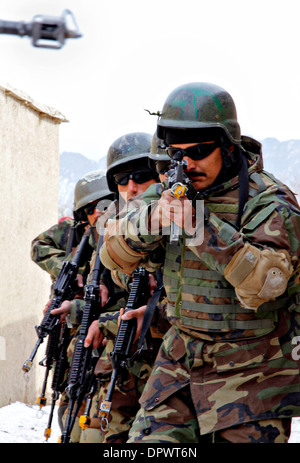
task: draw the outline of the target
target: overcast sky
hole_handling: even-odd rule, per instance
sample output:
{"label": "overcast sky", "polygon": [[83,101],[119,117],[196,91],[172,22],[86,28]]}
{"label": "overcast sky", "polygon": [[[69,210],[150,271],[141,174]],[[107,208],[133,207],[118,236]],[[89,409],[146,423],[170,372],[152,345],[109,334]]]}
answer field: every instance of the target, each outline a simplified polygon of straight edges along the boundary
{"label": "overcast sky", "polygon": [[168,94],[176,87],[184,83],[195,81],[211,82],[225,88],[235,100],[242,133],[261,140],[269,136],[284,140],[292,138],[300,139],[299,14],[299,0],[184,0],[0,0],[0,19],[30,21],[35,14],[60,15],[65,8],[73,12],[83,37],[75,40],[67,40],[62,50],[46,50],[33,47],[28,37],[0,35],[1,64],[0,80],[26,92],[35,100],[59,110],[70,122],[60,125],[60,151],[79,152],[95,160],[105,156],[111,143],[125,133],[139,131],[154,133],[156,125],[156,116],[151,116],[144,110],[156,111],[161,109]]}

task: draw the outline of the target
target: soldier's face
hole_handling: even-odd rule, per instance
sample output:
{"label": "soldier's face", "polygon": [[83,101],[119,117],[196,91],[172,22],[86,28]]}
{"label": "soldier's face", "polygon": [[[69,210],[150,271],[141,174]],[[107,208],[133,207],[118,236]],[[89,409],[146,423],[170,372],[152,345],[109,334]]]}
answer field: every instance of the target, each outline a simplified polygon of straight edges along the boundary
{"label": "soldier's face", "polygon": [[128,182],[126,185],[117,185],[119,194],[121,195],[125,202],[141,193],[145,192],[150,185],[157,182],[153,179],[143,183],[138,183],[134,182],[131,178]]}
{"label": "soldier's face", "polygon": [[[205,189],[209,187],[213,184],[220,172],[222,168],[223,163],[221,153],[221,148],[217,147],[211,154],[204,158],[199,160],[194,160],[186,156],[183,158],[187,163],[186,173],[193,183],[194,186],[197,191]],[[184,144],[172,144],[171,146],[178,148],[185,149],[198,144],[196,143],[186,143]]]}
{"label": "soldier's face", "polygon": [[96,223],[100,215],[102,215],[102,212],[96,208],[95,208],[93,213],[91,214],[87,214],[87,217],[89,222],[91,226],[95,226]]}

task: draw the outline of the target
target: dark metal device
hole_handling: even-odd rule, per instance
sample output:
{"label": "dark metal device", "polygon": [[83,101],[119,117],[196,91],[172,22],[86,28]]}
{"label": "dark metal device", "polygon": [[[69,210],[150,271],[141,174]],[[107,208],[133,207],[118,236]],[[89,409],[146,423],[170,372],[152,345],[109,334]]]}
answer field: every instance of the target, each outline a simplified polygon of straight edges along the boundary
{"label": "dark metal device", "polygon": [[[70,10],[64,10],[60,16],[38,15],[34,16],[31,22],[19,21],[10,21],[0,20],[0,34],[6,34],[31,37],[32,41],[32,45],[36,47],[58,49],[62,48],[65,42],[65,39],[83,37],[79,30],[74,15]],[[69,17],[73,26],[74,27],[69,27],[68,22]]]}

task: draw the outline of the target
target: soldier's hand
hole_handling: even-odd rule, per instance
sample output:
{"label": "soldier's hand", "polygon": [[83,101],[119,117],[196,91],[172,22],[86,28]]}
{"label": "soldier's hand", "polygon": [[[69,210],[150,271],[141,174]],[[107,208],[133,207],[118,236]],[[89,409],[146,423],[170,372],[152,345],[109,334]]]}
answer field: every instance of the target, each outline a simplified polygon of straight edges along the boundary
{"label": "soldier's hand", "polygon": [[91,324],[84,342],[84,347],[88,347],[92,344],[92,349],[97,349],[102,343],[103,339],[103,335],[98,326],[98,320],[94,320]]}
{"label": "soldier's hand", "polygon": [[141,331],[144,316],[147,305],[144,305],[134,310],[130,310],[125,313],[124,314],[125,310],[124,308],[120,309],[120,316],[118,322],[119,323],[121,318],[123,321],[128,320],[135,318],[137,319],[137,326],[136,335],[134,339],[134,343],[139,338]]}
{"label": "soldier's hand", "polygon": [[[169,227],[173,221],[175,223],[181,228],[189,232],[193,229],[193,220],[194,210],[191,203],[186,196],[179,199],[173,197],[169,189],[163,192],[163,193],[153,214],[154,228],[155,231],[156,225],[158,223],[160,227]],[[152,225],[152,215],[151,217],[151,227]]]}
{"label": "soldier's hand", "polygon": [[65,300],[61,305],[59,308],[51,310],[51,314],[54,315],[60,315],[60,320],[61,322],[65,321],[66,317],[71,311],[71,309],[72,301]]}
{"label": "soldier's hand", "polygon": [[157,285],[157,283],[154,277],[155,276],[149,273],[149,277],[150,291],[150,295],[153,295],[153,293]]}
{"label": "soldier's hand", "polygon": [[84,284],[83,280],[83,276],[82,275],[78,273],[77,276],[77,284],[79,288],[83,288]]}
{"label": "soldier's hand", "polygon": [[43,310],[43,315],[45,315],[52,301],[52,299],[50,299],[45,306]]}
{"label": "soldier's hand", "polygon": [[100,296],[101,300],[101,306],[103,307],[106,303],[108,301],[109,295],[109,291],[105,284],[100,284],[99,289]]}

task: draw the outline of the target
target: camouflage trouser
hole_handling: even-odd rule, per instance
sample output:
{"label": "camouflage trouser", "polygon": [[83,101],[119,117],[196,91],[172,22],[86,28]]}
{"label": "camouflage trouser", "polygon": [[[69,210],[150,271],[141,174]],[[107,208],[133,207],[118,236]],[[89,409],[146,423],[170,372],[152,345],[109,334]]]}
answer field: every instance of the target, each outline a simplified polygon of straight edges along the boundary
{"label": "camouflage trouser", "polygon": [[[103,443],[124,443],[127,441],[130,428],[140,407],[138,400],[144,387],[146,379],[142,379],[137,377],[131,373],[129,373],[128,378],[121,383],[123,384],[117,384],[113,393],[111,409],[108,421],[108,430],[102,430],[100,425],[99,428],[103,436]],[[102,383],[98,396],[98,403],[101,404],[101,401],[106,399],[108,388],[110,381]],[[103,427],[106,425],[103,422]]]}
{"label": "camouflage trouser", "polygon": [[127,443],[229,443],[287,443],[290,434],[291,424],[291,418],[281,419],[275,419],[255,421],[246,423],[222,430],[211,433],[200,435],[199,426],[190,398],[188,386],[172,396],[166,401],[151,411],[147,411],[142,408],[139,411],[130,431]]}
{"label": "camouflage trouser", "polygon": [[[108,430],[103,430],[105,423],[101,426],[100,412],[99,408],[102,401],[106,399],[108,389],[110,382],[110,377],[106,380],[101,380],[99,390],[93,398],[90,414],[91,422],[88,428],[82,431],[79,425],[79,417],[83,414],[85,407],[85,403],[83,403],[79,411],[71,433],[71,443],[126,443],[131,426],[140,407],[139,403],[139,399],[147,378],[139,378],[131,373],[129,373],[128,378],[120,384],[116,384],[113,394],[110,414],[108,420]],[[68,411],[68,408],[64,408],[63,423],[65,424]],[[61,403],[60,407],[64,407],[64,403]]]}
{"label": "camouflage trouser", "polygon": [[[98,375],[101,378],[98,389],[93,398],[90,414],[91,422],[89,427],[82,431],[79,425],[79,417],[83,414],[85,407],[85,402],[81,407],[79,411],[71,433],[71,443],[125,443],[128,438],[128,433],[138,411],[140,407],[139,399],[151,372],[152,368],[153,359],[144,356],[142,360],[134,363],[133,371],[128,373],[121,383],[117,381],[113,394],[110,414],[108,420],[108,430],[103,431],[100,416],[100,405],[102,401],[106,399],[111,375],[107,373]],[[65,405],[68,403],[68,398],[65,393],[61,399],[60,407],[63,411],[63,417],[62,421],[65,425],[68,410]],[[74,345],[75,339],[70,345],[70,349]]]}
{"label": "camouflage trouser", "polygon": [[[140,407],[139,400],[152,370],[157,352],[161,343],[161,338],[153,338],[148,344],[148,349],[137,357],[130,369],[125,371],[124,377],[116,382],[112,398],[112,402],[110,412],[108,419],[108,431],[104,422],[97,427],[103,438],[103,443],[125,443],[128,438],[128,434],[137,412]],[[96,415],[99,419],[100,413],[99,409],[101,402],[107,398],[108,388],[110,383],[111,369],[111,362],[109,354],[113,347],[113,340],[108,339],[105,350],[103,352],[97,365],[97,373],[101,379],[99,391],[97,395],[93,400],[95,404]]]}
{"label": "camouflage trouser", "polygon": [[[70,435],[71,443],[102,443],[103,439],[102,433],[100,431],[100,421],[98,417],[98,409],[97,396],[93,400],[91,408],[90,413],[91,422],[89,427],[83,430],[82,429],[79,424],[79,417],[84,414],[86,403],[84,400],[78,412]],[[68,403],[60,403],[60,408],[63,412],[62,421],[64,427],[67,419],[68,411]]]}
{"label": "camouflage trouser", "polygon": [[[71,433],[71,443],[102,443],[103,437],[99,430],[100,425],[100,421],[97,417],[97,397],[95,396],[92,403],[91,412],[90,410],[91,420],[90,427],[83,431],[79,424],[79,420],[80,416],[84,413],[85,409],[86,402],[84,401],[81,406],[77,414]],[[65,390],[61,395],[59,407],[58,412],[58,419],[60,428],[62,433],[67,419],[68,412],[69,398]],[[69,365],[71,366],[74,351],[77,338],[75,333],[68,347],[67,353]]]}
{"label": "camouflage trouser", "polygon": [[140,399],[141,408],[129,434],[129,442],[173,442],[194,443],[203,439],[210,434],[235,442],[287,442],[292,416],[300,416],[300,395],[299,372],[300,362],[293,354],[293,337],[300,334],[300,315],[294,312],[283,311],[280,315],[280,321],[273,331],[258,338],[210,342],[196,338],[184,333],[178,327],[172,327],[165,336],[146,386]]}

